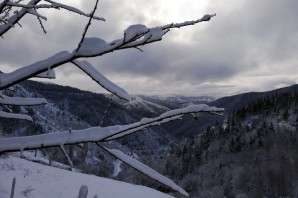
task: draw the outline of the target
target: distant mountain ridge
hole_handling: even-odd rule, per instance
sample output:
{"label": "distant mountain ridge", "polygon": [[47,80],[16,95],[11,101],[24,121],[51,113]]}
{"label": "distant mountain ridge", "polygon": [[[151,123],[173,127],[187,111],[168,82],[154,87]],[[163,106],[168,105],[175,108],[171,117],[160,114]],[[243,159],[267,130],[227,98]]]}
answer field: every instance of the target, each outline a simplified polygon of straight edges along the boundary
{"label": "distant mountain ridge", "polygon": [[[168,134],[176,136],[185,136],[194,135],[202,132],[206,127],[214,124],[215,122],[224,120],[231,113],[238,109],[243,107],[249,103],[260,98],[271,96],[278,93],[285,93],[298,92],[298,85],[294,85],[287,87],[265,92],[254,92],[246,93],[220,98],[216,100],[211,97],[196,97],[172,96],[168,97],[152,96],[133,96],[131,102],[116,101],[118,102],[111,101],[110,96],[80,90],[75,88],[53,84],[47,84],[31,81],[27,81],[20,84],[27,90],[38,95],[38,97],[45,97],[53,104],[63,111],[67,111],[75,117],[75,120],[83,121],[91,126],[97,126],[100,124],[104,126],[119,124],[127,124],[138,121],[143,117],[155,117],[166,111],[173,109],[181,108],[191,104],[198,104],[205,103],[211,106],[225,108],[224,116],[219,116],[207,114],[200,114],[198,120],[193,120],[192,116],[184,116],[183,120],[178,120],[157,128],[154,133],[160,133],[156,131],[166,132]],[[109,103],[110,105],[107,115],[103,115]]]}

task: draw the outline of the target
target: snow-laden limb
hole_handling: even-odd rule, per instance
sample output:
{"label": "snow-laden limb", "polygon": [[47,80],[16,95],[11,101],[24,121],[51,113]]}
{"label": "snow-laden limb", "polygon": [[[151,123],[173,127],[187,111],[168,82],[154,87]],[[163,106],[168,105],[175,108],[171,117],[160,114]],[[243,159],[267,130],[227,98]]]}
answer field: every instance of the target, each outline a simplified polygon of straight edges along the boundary
{"label": "snow-laden limb", "polygon": [[4,118],[8,118],[17,119],[24,120],[33,121],[31,117],[27,115],[21,114],[9,113],[2,111],[0,111],[0,117]]}
{"label": "snow-laden limb", "polygon": [[35,63],[28,66],[25,66],[12,72],[3,74],[0,75],[0,90],[9,87],[18,83],[19,82],[35,76],[41,73],[49,70],[63,64],[68,62],[73,58],[73,54],[66,51],[63,51],[49,58]]}
{"label": "snow-laden limb", "polygon": [[108,79],[92,66],[89,62],[85,61],[80,61],[77,60],[73,61],[73,63],[88,75],[101,86],[108,91],[112,93],[122,99],[128,100],[128,102],[131,98],[129,94],[123,89],[117,85],[112,82]]}
{"label": "snow-laden limb", "polygon": [[81,130],[71,130],[71,132],[67,131],[37,135],[20,137],[4,138],[0,139],[0,152],[15,151],[33,149],[37,149],[46,147],[50,147],[64,145],[76,144],[88,142],[98,142],[107,141],[122,137],[129,134],[136,132],[150,126],[158,125],[175,119],[179,119],[183,115],[201,112],[207,112],[211,113],[216,112],[223,112],[223,108],[210,107],[201,103],[200,105],[192,105],[188,107],[180,109],[172,110],[165,113],[156,118],[144,118],[138,122],[126,125],[119,125],[104,127],[94,127]]}
{"label": "snow-laden limb", "polygon": [[13,97],[9,97],[4,95],[0,93],[0,104],[7,105],[16,105],[23,106],[21,105],[28,106],[32,106],[36,105],[47,104],[47,103],[46,99],[42,98],[31,98]]}
{"label": "snow-laden limb", "polygon": [[184,190],[176,184],[173,181],[147,166],[146,165],[131,157],[118,150],[114,149],[109,149],[105,147],[98,144],[99,146],[120,160],[137,170],[151,178],[165,185],[178,192],[187,197],[190,195]]}
{"label": "snow-laden limb", "polygon": [[56,74],[54,70],[52,69],[49,70],[38,74],[34,77],[41,78],[55,79],[56,78]]}
{"label": "snow-laden limb", "polygon": [[[99,38],[84,38],[82,42],[82,46],[79,48],[74,50],[72,53],[64,51],[57,54],[51,57],[28,66],[19,69],[7,74],[0,75],[0,90],[16,84],[21,81],[28,79],[48,70],[53,69],[66,63],[69,63],[79,58],[85,58],[101,56],[105,54],[110,53],[117,50],[122,50],[128,48],[134,48],[140,46],[146,45],[161,40],[163,35],[171,28],[179,28],[184,26],[193,25],[197,23],[210,20],[215,14],[213,15],[206,15],[199,19],[195,21],[189,21],[182,23],[171,24],[164,26],[148,29],[144,26],[141,25],[131,26],[125,31],[123,38],[115,40],[109,43],[107,43],[103,40]],[[0,36],[1,34],[1,25],[0,27]]]}
{"label": "snow-laden limb", "polygon": [[201,105],[191,105],[187,107],[180,109],[171,110],[164,113],[157,117],[153,118],[142,118],[140,122],[135,123],[135,126],[126,130],[109,137],[105,139],[107,141],[114,140],[130,134],[135,132],[137,129],[137,131],[150,126],[158,125],[174,120],[180,119],[183,115],[190,114],[194,114],[200,112],[217,113],[221,113],[225,110],[223,108],[209,107],[210,106],[203,104],[199,104]]}

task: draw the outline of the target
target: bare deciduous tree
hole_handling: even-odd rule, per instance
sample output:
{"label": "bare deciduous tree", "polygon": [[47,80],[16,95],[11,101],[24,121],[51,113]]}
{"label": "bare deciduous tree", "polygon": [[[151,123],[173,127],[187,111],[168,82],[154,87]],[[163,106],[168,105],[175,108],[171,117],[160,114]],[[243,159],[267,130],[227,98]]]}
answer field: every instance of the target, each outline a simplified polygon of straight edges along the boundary
{"label": "bare deciduous tree", "polygon": [[[124,100],[131,100],[130,95],[123,89],[109,80],[92,66],[87,60],[89,57],[98,57],[112,52],[129,48],[135,48],[140,50],[141,46],[160,41],[172,29],[196,24],[202,22],[209,21],[216,14],[208,15],[204,15],[201,19],[179,23],[172,23],[167,25],[150,28],[140,24],[129,26],[124,32],[122,37],[111,42],[107,42],[100,38],[95,37],[89,38],[85,36],[91,24],[94,20],[105,21],[102,17],[95,16],[95,12],[98,4],[98,0],[95,3],[92,12],[88,14],[75,7],[49,0],[33,0],[29,1],[15,0],[4,0],[0,5],[0,36],[5,39],[5,34],[9,33],[11,29],[21,25],[21,19],[26,15],[32,15],[36,16],[43,31],[46,32],[43,21],[47,19],[43,14],[43,9],[63,9],[89,18],[76,48],[71,51],[61,51],[48,58],[41,60],[29,65],[21,67],[13,72],[0,74],[0,105],[2,105],[2,111],[0,108],[0,117],[5,118],[11,118],[32,121],[31,117],[27,115],[13,113],[7,105],[39,105],[48,103],[44,98],[30,98],[8,97],[2,91],[9,88],[18,83],[33,77],[55,78],[55,74],[54,69],[67,63],[71,63],[80,69],[94,80],[105,89],[114,95]],[[100,143],[102,142],[114,140],[130,134],[150,126],[156,125],[180,118],[186,114],[194,115],[199,112],[206,112],[215,114],[219,114],[224,110],[220,108],[210,107],[206,105],[194,105],[186,108],[169,111],[155,118],[144,118],[138,122],[126,125],[119,126],[99,127],[88,128],[83,130],[72,130],[46,134],[20,137],[0,138],[0,152],[21,151],[31,149],[37,149],[51,147],[60,147],[66,156],[70,164],[72,164],[71,160],[66,151],[63,145],[77,144],[87,142],[93,142],[112,155],[146,175],[164,184],[186,196],[189,196],[185,191],[170,180],[145,165],[126,155],[118,150],[106,148]],[[82,57],[86,60],[77,60]]]}

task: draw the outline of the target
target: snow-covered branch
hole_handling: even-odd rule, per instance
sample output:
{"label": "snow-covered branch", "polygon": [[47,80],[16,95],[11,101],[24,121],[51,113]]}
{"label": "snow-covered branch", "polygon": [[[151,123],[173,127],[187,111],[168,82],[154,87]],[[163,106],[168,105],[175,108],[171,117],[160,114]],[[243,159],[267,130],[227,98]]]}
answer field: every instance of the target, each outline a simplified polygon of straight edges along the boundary
{"label": "snow-covered branch", "polygon": [[194,25],[201,22],[205,22],[210,21],[212,17],[216,16],[216,14],[208,14],[204,15],[202,18],[192,21],[188,21],[181,23],[174,23],[159,27],[164,30],[172,28],[180,28],[185,26]]}
{"label": "snow-covered branch", "polygon": [[47,104],[47,101],[43,98],[31,98],[13,97],[9,97],[4,95],[0,93],[0,104],[7,105],[11,105],[28,106],[32,106],[44,104]]}
{"label": "snow-covered branch", "polygon": [[10,87],[20,82],[30,78],[33,77],[37,76],[39,74],[47,71],[68,62],[73,59],[73,54],[69,53],[70,52],[63,51],[49,58],[35,63],[28,66],[25,66],[19,69],[9,73],[6,73],[0,74],[0,90],[3,89]]}
{"label": "snow-covered branch", "polygon": [[144,45],[161,40],[163,35],[170,29],[189,25],[193,25],[197,23],[210,20],[211,16],[212,17],[216,15],[207,15],[195,21],[183,22],[185,23],[172,24],[160,27],[150,29],[143,25],[134,25],[129,27],[124,33],[124,37],[108,43],[103,40],[99,38],[84,38],[84,39],[78,51],[74,50],[72,53],[65,51],[59,53],[47,59],[38,62],[28,66],[21,68],[10,73],[0,75],[0,90],[11,86],[21,81],[28,79],[48,70],[53,69],[66,63],[69,63],[79,58],[86,57],[84,58],[101,56],[105,54],[110,53],[114,51],[129,48],[133,48]]}
{"label": "snow-covered branch", "polygon": [[4,138],[0,139],[0,152],[16,151],[32,149],[38,149],[47,147],[51,147],[63,145],[77,144],[81,143],[90,142],[99,142],[111,140],[122,137],[129,134],[136,132],[150,126],[158,125],[172,120],[177,119],[184,115],[196,113],[201,112],[223,112],[222,108],[209,107],[209,106],[201,104],[202,105],[192,105],[186,108],[169,111],[163,114],[156,118],[144,118],[139,122],[134,123],[126,125],[118,125],[106,127],[96,127],[79,130],[65,131],[61,132],[29,136],[8,138]]}
{"label": "snow-covered branch", "polygon": [[108,91],[112,93],[122,99],[129,100],[130,100],[130,95],[123,89],[117,85],[112,82],[103,75],[92,66],[89,62],[85,61],[80,61],[76,60],[72,62],[74,64],[89,76],[101,86]]}
{"label": "snow-covered branch", "polygon": [[33,121],[31,117],[27,115],[21,114],[9,113],[2,111],[0,111],[0,117],[3,118],[8,118],[17,119],[24,120]]}
{"label": "snow-covered branch", "polygon": [[120,151],[115,149],[109,149],[99,144],[96,144],[99,146],[115,157],[128,165],[144,174],[153,179],[165,185],[182,194],[183,195],[188,197],[189,195],[188,193],[176,184],[173,181],[166,177],[142,163],[137,160],[136,160]]}

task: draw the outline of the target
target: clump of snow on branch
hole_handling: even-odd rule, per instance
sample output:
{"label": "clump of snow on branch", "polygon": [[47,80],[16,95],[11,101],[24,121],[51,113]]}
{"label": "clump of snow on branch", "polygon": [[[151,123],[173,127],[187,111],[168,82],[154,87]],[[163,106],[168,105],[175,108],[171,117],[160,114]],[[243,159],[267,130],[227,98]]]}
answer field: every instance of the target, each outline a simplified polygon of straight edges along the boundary
{"label": "clump of snow on branch", "polygon": [[90,56],[94,55],[99,54],[104,50],[107,45],[106,41],[102,40],[104,39],[96,38],[85,38],[82,43],[77,53],[78,55],[83,56]]}
{"label": "clump of snow on branch", "polygon": [[150,30],[146,27],[147,26],[140,24],[136,24],[138,25],[132,25],[127,28],[124,33],[124,42],[129,41],[138,37],[141,35],[143,35]]}
{"label": "clump of snow on branch", "polygon": [[145,35],[143,40],[148,40],[148,42],[156,40],[161,40],[162,36],[166,33],[165,32],[162,28],[158,27],[150,29],[150,31]]}

